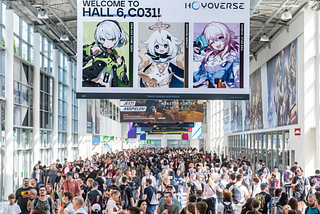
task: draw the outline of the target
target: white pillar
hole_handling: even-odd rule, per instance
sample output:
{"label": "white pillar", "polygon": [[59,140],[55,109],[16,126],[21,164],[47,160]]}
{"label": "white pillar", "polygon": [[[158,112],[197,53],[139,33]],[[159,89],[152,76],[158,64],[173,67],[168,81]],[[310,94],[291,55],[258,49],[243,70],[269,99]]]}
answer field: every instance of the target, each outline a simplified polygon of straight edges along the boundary
{"label": "white pillar", "polygon": [[41,144],[40,139],[40,58],[40,33],[36,31],[37,29],[36,27],[33,36],[33,58],[34,64],[33,85],[33,132],[34,138],[33,142],[31,142],[33,146],[32,145],[33,150],[32,167],[39,160],[41,160],[40,155],[40,149],[39,149]]}
{"label": "white pillar", "polygon": [[78,119],[79,117],[78,123],[79,133],[78,137],[79,143],[79,148],[83,148],[81,149],[79,149],[79,156],[81,156],[84,160],[87,156],[88,158],[88,151],[86,143],[87,129],[87,121],[86,117],[87,113],[86,111],[87,107],[87,100],[85,99],[79,99],[78,104]]}
{"label": "white pillar", "polygon": [[72,117],[73,119],[72,112],[72,102],[73,98],[72,93],[72,61],[68,61],[67,64],[67,76],[68,90],[67,95],[68,93],[67,106],[67,116],[68,114],[67,121],[67,154],[68,160],[72,160],[75,158],[79,158],[77,157],[73,157],[73,153],[72,146],[73,144],[72,139],[73,141],[72,134]]}
{"label": "white pillar", "polygon": [[5,29],[5,40],[6,46],[5,61],[5,95],[6,100],[5,109],[5,157],[4,161],[6,165],[4,172],[4,185],[5,183],[4,191],[4,195],[7,196],[12,193],[14,189],[13,184],[14,186],[13,177],[14,170],[13,159],[13,151],[14,147],[13,136],[13,111],[14,107],[13,102],[13,75],[14,53],[13,39],[14,19],[14,13],[12,9],[7,9],[5,12],[5,26],[7,26]]}
{"label": "white pillar", "polygon": [[315,169],[319,169],[320,165],[320,144],[319,146],[320,140],[320,91],[320,77],[319,73],[320,69],[320,23],[320,11],[316,11],[316,34],[315,38],[316,44],[316,56],[315,75],[315,84],[316,82],[315,89],[315,104],[316,124],[316,162]]}
{"label": "white pillar", "polygon": [[53,74],[53,117],[53,125],[52,129],[53,145],[52,147],[53,157],[54,160],[59,158],[58,149],[59,144],[58,141],[58,125],[59,121],[58,114],[58,101],[59,103],[58,97],[59,89],[58,91],[59,83],[58,84],[59,79],[58,74],[59,76],[58,68],[59,58],[57,49],[53,49],[53,64],[52,68]]}

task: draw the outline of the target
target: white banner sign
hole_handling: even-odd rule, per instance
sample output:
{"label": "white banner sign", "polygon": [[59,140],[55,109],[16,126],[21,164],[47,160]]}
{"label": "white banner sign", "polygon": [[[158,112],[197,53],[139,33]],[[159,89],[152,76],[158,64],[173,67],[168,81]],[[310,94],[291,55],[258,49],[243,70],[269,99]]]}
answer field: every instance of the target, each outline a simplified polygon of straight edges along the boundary
{"label": "white banner sign", "polygon": [[78,0],[78,61],[77,98],[156,99],[248,99],[249,89],[249,16],[250,1],[242,0],[223,1],[219,0],[182,1],[162,0],[111,0]]}

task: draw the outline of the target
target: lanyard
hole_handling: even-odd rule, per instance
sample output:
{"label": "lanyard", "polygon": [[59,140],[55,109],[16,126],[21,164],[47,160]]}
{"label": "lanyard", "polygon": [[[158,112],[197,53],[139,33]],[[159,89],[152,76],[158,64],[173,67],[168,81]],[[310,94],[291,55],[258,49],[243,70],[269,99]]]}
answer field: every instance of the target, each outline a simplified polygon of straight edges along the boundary
{"label": "lanyard", "polygon": [[[167,211],[169,212],[170,214],[173,206],[173,203],[170,208],[171,209]],[[166,204],[166,208],[167,210],[167,206]]]}

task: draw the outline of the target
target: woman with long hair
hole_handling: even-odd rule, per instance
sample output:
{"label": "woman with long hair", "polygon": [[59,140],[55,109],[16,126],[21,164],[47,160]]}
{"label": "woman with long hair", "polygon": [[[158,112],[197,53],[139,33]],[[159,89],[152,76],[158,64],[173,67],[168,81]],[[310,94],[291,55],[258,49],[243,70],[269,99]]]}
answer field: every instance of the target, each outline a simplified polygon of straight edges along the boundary
{"label": "woman with long hair", "polygon": [[259,210],[260,206],[260,201],[256,199],[253,199],[251,204],[252,210],[253,211],[249,211],[248,214],[260,214]]}
{"label": "woman with long hair", "polygon": [[291,209],[290,205],[286,204],[288,205],[284,205],[282,211],[282,213],[280,214],[288,214],[289,211],[291,211]]}
{"label": "woman with long hair", "polygon": [[56,191],[54,191],[52,184],[48,183],[47,182],[46,189],[47,193],[47,197],[52,199],[53,200],[55,204],[56,212],[58,211],[59,205],[59,197]]}
{"label": "woman with long hair", "polygon": [[243,206],[241,212],[241,214],[245,214],[249,211],[252,211],[252,208],[251,204],[254,198],[248,198],[246,202]]}
{"label": "woman with long hair", "polygon": [[88,178],[86,183],[88,187],[87,193],[88,192],[92,189],[94,181],[92,178],[89,178],[89,180]]}
{"label": "woman with long hair", "polygon": [[[269,201],[269,206],[270,214],[275,214],[275,209],[276,205],[280,198],[281,192],[282,194],[282,189],[280,188],[278,188],[274,190],[274,197],[272,197],[270,203]],[[274,172],[273,174],[275,174]]]}
{"label": "woman with long hair", "polygon": [[224,214],[224,211],[226,207],[231,208],[234,212],[236,211],[236,207],[234,203],[232,203],[232,197],[230,193],[225,191],[224,190],[222,202],[218,204],[217,209],[217,214]]}
{"label": "woman with long hair", "polygon": [[121,204],[120,193],[118,190],[112,190],[111,193],[110,198],[107,203],[106,209],[106,213],[111,214],[116,214],[121,210],[122,210]]}
{"label": "woman with long hair", "polygon": [[301,214],[301,211],[299,211],[299,203],[297,199],[293,197],[288,201],[288,204],[291,208],[291,210],[294,210],[296,214]]}
{"label": "woman with long hair", "polygon": [[138,207],[143,211],[143,214],[151,214],[151,213],[147,211],[147,204],[146,200],[142,199],[138,201],[137,206]]}
{"label": "woman with long hair", "polygon": [[284,206],[288,203],[288,194],[286,192],[282,192],[280,197],[277,203],[276,204],[274,211],[274,214],[281,214]]}

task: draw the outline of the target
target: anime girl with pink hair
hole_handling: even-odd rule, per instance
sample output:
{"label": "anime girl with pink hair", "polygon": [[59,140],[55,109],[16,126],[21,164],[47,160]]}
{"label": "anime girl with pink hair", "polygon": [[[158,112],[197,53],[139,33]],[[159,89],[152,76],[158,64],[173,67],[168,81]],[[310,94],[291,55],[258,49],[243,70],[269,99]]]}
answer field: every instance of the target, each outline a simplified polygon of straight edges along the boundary
{"label": "anime girl with pink hair", "polygon": [[[233,88],[239,88],[239,78],[238,74],[239,68],[239,59],[238,55],[239,47],[239,37],[230,27],[223,23],[214,21],[206,25],[203,31],[194,43],[194,61],[196,65],[195,71],[193,74],[193,79],[194,87],[207,87],[210,85],[214,87],[218,87],[218,81],[223,81],[226,87]],[[212,84],[208,84],[208,80],[210,83]]]}

